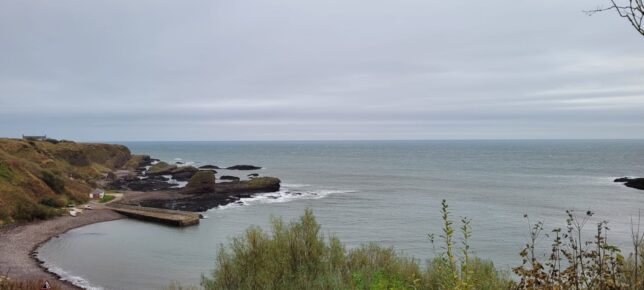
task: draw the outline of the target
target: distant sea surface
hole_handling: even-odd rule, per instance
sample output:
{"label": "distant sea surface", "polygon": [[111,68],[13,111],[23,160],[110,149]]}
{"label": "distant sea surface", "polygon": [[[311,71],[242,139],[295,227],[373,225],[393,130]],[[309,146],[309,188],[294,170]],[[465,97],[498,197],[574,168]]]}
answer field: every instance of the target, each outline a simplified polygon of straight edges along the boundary
{"label": "distant sea surface", "polygon": [[[208,275],[214,267],[218,249],[253,224],[268,228],[270,216],[291,220],[301,216],[307,207],[313,210],[325,234],[335,234],[350,248],[369,242],[376,242],[424,260],[436,254],[427,238],[428,233],[440,233],[440,202],[447,199],[454,219],[466,216],[473,220],[472,248],[477,256],[493,260],[498,267],[508,270],[520,263],[518,252],[527,239],[528,227],[523,215],[528,214],[532,221],[543,220],[547,229],[564,225],[566,209],[576,209],[580,214],[590,210],[594,212],[593,221],[608,220],[610,227],[609,240],[627,250],[630,242],[630,221],[644,206],[644,192],[612,182],[615,177],[644,175],[644,140],[550,141],[402,141],[304,142],[122,142],[137,154],[146,154],[170,162],[180,161],[196,165],[214,164],[221,167],[239,164],[254,164],[265,168],[258,171],[219,171],[224,174],[243,176],[251,172],[282,178],[282,191],[245,200],[243,205],[235,204],[209,210],[199,226],[176,228],[129,219],[95,224],[73,230],[46,243],[38,253],[51,269],[79,284],[98,289],[160,289],[175,280],[185,284],[199,285],[201,273]],[[551,241],[544,239],[540,243],[547,247]],[[589,235],[595,226],[588,224]]]}

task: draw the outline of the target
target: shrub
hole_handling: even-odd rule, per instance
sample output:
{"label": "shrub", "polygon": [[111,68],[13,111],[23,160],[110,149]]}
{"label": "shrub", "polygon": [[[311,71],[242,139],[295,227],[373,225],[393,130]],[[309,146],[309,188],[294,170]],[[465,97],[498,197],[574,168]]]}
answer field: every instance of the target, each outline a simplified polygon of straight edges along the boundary
{"label": "shrub", "polygon": [[63,179],[59,176],[47,170],[43,170],[41,178],[54,192],[59,193],[64,193],[65,191],[65,184]]}
{"label": "shrub", "polygon": [[[228,248],[220,247],[216,262],[216,267],[210,278],[202,276],[202,286],[206,289],[361,289],[367,290],[424,289],[508,289],[509,280],[490,263],[467,257],[466,262],[454,263],[461,268],[447,268],[450,254],[444,253],[436,260],[429,262],[428,271],[422,271],[417,260],[397,253],[391,248],[384,248],[374,244],[367,244],[348,252],[336,237],[325,238],[320,232],[320,228],[310,210],[306,210],[299,221],[286,224],[280,219],[273,219],[270,234],[257,227],[250,227],[244,235],[233,239]],[[446,204],[444,204],[445,213],[444,218],[448,221]],[[450,239],[450,248],[454,249],[453,241]],[[451,275],[456,273],[456,280],[443,280],[455,278]]]}
{"label": "shrub", "polygon": [[68,201],[64,196],[46,196],[41,199],[40,203],[46,206],[57,208],[65,207],[67,205]]}
{"label": "shrub", "polygon": [[60,211],[44,205],[39,204],[23,203],[18,203],[14,209],[12,215],[13,219],[22,222],[26,222],[36,220],[44,220],[52,218],[56,216],[60,215]]}
{"label": "shrub", "polygon": [[582,235],[583,229],[594,213],[588,211],[580,218],[571,210],[567,210],[566,229],[556,228],[551,231],[551,235],[545,235],[553,237],[550,253],[544,261],[538,259],[539,255],[535,254],[536,243],[540,238],[544,230],[542,222],[531,224],[528,218],[530,229],[530,239],[520,254],[524,263],[512,270],[521,279],[514,285],[514,289],[640,289],[633,287],[626,281],[624,268],[624,259],[620,252],[619,248],[607,242],[607,233],[609,229],[605,220],[596,224],[596,233],[593,240],[584,240]]}

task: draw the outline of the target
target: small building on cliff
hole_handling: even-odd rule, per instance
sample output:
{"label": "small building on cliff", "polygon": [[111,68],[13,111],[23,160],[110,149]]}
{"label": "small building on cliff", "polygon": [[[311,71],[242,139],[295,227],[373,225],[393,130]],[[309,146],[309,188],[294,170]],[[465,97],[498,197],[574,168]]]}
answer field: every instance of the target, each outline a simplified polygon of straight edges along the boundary
{"label": "small building on cliff", "polygon": [[90,193],[89,196],[90,199],[102,199],[104,196],[105,192],[101,189],[96,189]]}

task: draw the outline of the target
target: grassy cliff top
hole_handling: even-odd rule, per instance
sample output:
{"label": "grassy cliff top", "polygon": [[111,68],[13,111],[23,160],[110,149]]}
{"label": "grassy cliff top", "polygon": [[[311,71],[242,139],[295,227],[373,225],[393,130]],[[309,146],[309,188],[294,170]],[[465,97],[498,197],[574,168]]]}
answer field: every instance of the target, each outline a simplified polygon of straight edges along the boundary
{"label": "grassy cliff top", "polygon": [[96,186],[95,181],[111,170],[123,167],[132,157],[128,148],[122,145],[82,143],[49,139],[45,141],[30,141],[19,139],[0,138],[0,224],[49,218],[60,213],[59,208],[66,206],[69,202],[85,202],[88,197],[88,193]]}

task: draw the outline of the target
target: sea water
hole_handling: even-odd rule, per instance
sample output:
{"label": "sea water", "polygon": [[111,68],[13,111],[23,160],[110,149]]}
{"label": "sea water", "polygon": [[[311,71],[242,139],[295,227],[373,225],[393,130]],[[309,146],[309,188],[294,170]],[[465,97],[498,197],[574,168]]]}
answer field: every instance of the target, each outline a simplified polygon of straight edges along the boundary
{"label": "sea water", "polygon": [[[565,224],[565,210],[573,209],[582,214],[589,210],[595,212],[591,222],[609,220],[609,240],[629,251],[631,221],[644,206],[644,192],[612,182],[615,177],[644,175],[644,140],[550,140],[546,141],[353,141],[315,142],[121,142],[137,154],[146,154],[170,162],[178,161],[196,166],[212,164],[222,167],[240,164],[250,164],[265,167],[256,171],[218,171],[222,174],[244,177],[250,173],[279,177],[283,182],[281,191],[257,196],[207,211],[199,226],[178,228],[128,219],[95,224],[72,230],[46,243],[39,251],[39,256],[51,270],[83,287],[101,289],[160,289],[174,281],[198,286],[202,274],[209,275],[215,265],[215,258],[220,246],[255,224],[267,229],[271,218],[296,219],[308,208],[312,209],[325,235],[335,235],[350,248],[373,241],[423,260],[437,254],[426,236],[430,233],[441,233],[440,202],[446,198],[454,221],[465,215],[472,219],[472,249],[476,255],[493,261],[497,267],[507,270],[521,262],[518,253],[527,240],[528,226],[524,213],[533,221],[542,220],[548,230]],[[544,238],[538,241],[546,247],[550,242]],[[593,227],[590,223],[588,234],[592,234]]]}

